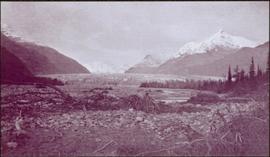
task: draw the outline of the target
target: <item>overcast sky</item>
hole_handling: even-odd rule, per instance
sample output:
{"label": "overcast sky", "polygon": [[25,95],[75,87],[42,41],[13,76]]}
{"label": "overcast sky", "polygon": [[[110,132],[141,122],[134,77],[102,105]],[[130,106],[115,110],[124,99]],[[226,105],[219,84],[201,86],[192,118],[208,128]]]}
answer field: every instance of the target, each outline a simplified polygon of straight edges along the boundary
{"label": "overcast sky", "polygon": [[62,53],[73,58],[83,64],[92,72],[99,71],[122,72],[123,68],[134,64],[140,61],[147,54],[152,54],[168,56],[176,54],[179,48],[187,42],[203,40],[215,33],[221,28],[225,31],[231,34],[241,36],[254,41],[262,43],[269,40],[269,2],[1,2],[1,24],[7,24],[17,34],[27,39],[37,41],[41,43],[52,47],[58,50]]}

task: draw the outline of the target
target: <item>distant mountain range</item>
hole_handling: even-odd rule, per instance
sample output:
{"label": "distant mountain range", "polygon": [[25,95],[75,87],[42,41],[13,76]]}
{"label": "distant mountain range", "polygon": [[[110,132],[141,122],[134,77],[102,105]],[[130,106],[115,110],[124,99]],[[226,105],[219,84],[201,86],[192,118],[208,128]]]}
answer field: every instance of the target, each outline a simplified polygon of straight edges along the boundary
{"label": "distant mountain range", "polygon": [[172,57],[172,58],[159,65],[149,68],[149,65],[141,66],[138,67],[138,65],[145,65],[140,63],[132,67],[125,72],[128,73],[141,73],[164,74],[175,74],[184,75],[188,74],[193,75],[218,76],[226,76],[228,67],[230,64],[232,68],[237,65],[241,68],[247,71],[252,57],[254,57],[255,62],[262,68],[265,69],[267,61],[269,50],[269,42],[258,46],[256,42],[251,41],[242,37],[231,35],[221,30],[216,33],[207,39],[203,41],[199,42],[192,42],[188,43],[181,47],[176,57]]}
{"label": "distant mountain range", "polygon": [[66,56],[65,56],[56,50],[52,48],[45,46],[39,45],[35,43],[31,42],[28,42],[11,36],[7,36],[7,35],[1,32],[1,51],[2,53],[2,49],[12,54],[17,57],[33,75],[52,74],[58,74],[81,73],[89,73],[89,72],[86,68],[81,65],[76,61]]}

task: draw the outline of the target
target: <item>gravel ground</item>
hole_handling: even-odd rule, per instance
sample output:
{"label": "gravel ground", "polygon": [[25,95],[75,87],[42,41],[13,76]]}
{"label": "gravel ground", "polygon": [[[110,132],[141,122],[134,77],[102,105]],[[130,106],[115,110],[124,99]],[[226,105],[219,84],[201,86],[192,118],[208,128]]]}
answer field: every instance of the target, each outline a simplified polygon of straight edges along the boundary
{"label": "gravel ground", "polygon": [[[258,107],[258,103],[254,102],[242,103],[218,103],[214,105],[205,105],[203,106],[210,110],[197,112],[167,113],[157,114],[147,113],[130,108],[129,110],[86,111],[80,110],[73,110],[58,112],[45,112],[45,109],[52,109],[56,103],[63,104],[63,98],[54,90],[47,88],[41,89],[25,86],[18,88],[14,86],[10,86],[8,91],[5,87],[2,97],[5,101],[9,101],[8,96],[13,94],[17,94],[16,101],[9,104],[25,105],[38,97],[42,97],[42,100],[38,101],[39,105],[44,108],[44,112],[31,115],[23,113],[20,118],[18,110],[14,110],[12,118],[6,119],[1,118],[1,151],[3,156],[30,155],[47,155],[74,155],[87,156],[110,155],[114,156],[125,155],[165,155],[169,156],[178,155],[207,155],[211,154],[220,155],[220,153],[209,149],[210,147],[214,149],[218,144],[214,142],[217,137],[212,137],[216,132],[220,132],[224,139],[234,137],[235,133],[227,131],[225,125],[239,115],[247,117],[252,117],[254,112]],[[264,118],[258,118],[257,129],[265,124]],[[37,92],[42,94],[34,96],[30,94],[22,96],[19,95],[25,92]],[[203,105],[187,103],[183,106],[195,106],[200,107]],[[225,132],[219,131],[220,130],[225,127]],[[46,101],[53,98],[54,102]],[[207,139],[214,139],[209,142]],[[1,102],[1,111],[2,109],[3,105]],[[247,122],[251,120],[246,118]]]}

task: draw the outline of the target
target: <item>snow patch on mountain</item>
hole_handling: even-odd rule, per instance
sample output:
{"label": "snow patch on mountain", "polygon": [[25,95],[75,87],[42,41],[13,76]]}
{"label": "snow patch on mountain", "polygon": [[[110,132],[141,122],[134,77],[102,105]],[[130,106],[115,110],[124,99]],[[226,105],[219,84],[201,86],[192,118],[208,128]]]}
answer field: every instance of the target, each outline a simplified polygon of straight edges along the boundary
{"label": "snow patch on mountain", "polygon": [[256,47],[259,43],[252,41],[242,37],[232,35],[227,33],[222,30],[219,30],[218,32],[213,35],[209,38],[201,42],[190,42],[181,47],[178,54],[178,57],[187,55],[201,53],[205,53],[209,51],[218,51],[219,48],[226,49],[239,49],[243,47]]}

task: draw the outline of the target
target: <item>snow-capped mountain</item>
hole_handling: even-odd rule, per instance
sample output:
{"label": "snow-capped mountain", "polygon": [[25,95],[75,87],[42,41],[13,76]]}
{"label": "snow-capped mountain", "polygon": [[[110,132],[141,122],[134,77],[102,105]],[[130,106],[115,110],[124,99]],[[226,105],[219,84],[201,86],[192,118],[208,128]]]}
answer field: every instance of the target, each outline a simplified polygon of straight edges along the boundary
{"label": "snow-capped mountain", "polygon": [[255,42],[239,36],[235,36],[227,33],[225,32],[222,29],[207,39],[203,41],[199,42],[190,42],[186,44],[179,49],[178,56],[183,56],[193,54],[201,53],[205,53],[211,51],[217,51],[220,49],[225,49],[223,50],[230,49],[239,49],[245,47],[250,47],[252,48],[258,45],[259,44]]}

